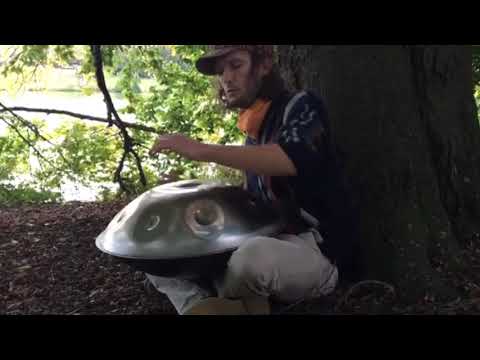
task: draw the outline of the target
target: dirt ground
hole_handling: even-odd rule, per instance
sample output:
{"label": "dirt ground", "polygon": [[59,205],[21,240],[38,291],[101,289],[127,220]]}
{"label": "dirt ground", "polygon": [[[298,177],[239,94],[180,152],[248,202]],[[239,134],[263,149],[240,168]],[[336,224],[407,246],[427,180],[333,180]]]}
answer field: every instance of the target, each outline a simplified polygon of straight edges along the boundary
{"label": "dirt ground", "polygon": [[[98,250],[95,246],[95,239],[115,215],[126,203],[121,201],[106,203],[74,203],[24,206],[13,208],[0,208],[0,314],[15,315],[43,314],[56,315],[128,315],[175,314],[175,310],[164,295],[156,292],[148,293],[143,286],[144,274],[135,270]],[[448,275],[461,294],[459,298],[449,303],[436,303],[435,299],[427,297],[417,304],[401,305],[396,302],[394,290],[389,284],[374,282],[359,284],[353,288],[337,290],[334,294],[317,302],[301,303],[291,307],[275,307],[275,313],[291,314],[480,314],[480,249],[464,249],[463,255],[469,271],[460,274]]]}

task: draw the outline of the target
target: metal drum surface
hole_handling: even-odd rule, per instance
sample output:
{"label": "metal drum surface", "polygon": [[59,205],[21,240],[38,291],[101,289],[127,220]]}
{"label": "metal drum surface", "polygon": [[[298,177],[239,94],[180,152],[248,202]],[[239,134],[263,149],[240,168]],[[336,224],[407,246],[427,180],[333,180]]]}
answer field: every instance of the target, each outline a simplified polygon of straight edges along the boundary
{"label": "metal drum surface", "polygon": [[96,238],[96,245],[99,250],[128,263],[137,269],[156,275],[175,276],[182,274],[194,274],[213,271],[225,266],[230,254],[240,246],[242,242],[253,236],[267,236],[277,234],[283,227],[282,217],[279,212],[255,200],[244,190],[238,187],[194,180],[177,182],[159,186],[139,196],[118,213],[103,232]]}

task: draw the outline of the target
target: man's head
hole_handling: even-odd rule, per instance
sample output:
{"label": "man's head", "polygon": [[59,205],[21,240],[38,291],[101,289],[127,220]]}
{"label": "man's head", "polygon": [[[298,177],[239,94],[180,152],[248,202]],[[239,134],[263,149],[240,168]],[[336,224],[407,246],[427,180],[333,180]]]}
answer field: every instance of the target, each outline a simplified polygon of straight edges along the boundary
{"label": "man's head", "polygon": [[273,62],[273,45],[214,45],[210,53],[200,58],[197,62],[197,69],[201,72],[207,75],[215,75],[218,77],[219,91],[219,96],[222,102],[229,108],[238,108],[243,109],[248,107],[258,98],[263,98],[269,100],[273,99],[283,88],[283,82]]}

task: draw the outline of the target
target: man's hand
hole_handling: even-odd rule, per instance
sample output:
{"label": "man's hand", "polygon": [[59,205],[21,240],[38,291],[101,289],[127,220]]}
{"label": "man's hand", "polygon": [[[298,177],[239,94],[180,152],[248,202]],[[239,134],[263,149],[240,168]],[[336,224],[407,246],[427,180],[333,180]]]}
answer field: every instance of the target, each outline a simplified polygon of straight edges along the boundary
{"label": "man's hand", "polygon": [[202,143],[191,139],[183,135],[179,134],[172,135],[160,135],[156,140],[152,148],[149,153],[150,156],[160,153],[164,151],[172,151],[182,156],[191,160],[197,161],[201,160],[200,157],[201,151],[205,145]]}

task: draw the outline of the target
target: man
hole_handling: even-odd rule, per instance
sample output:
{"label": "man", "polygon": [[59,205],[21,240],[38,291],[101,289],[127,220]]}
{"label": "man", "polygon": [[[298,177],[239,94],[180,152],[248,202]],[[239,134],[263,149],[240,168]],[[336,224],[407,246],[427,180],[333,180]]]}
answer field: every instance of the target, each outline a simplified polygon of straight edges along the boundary
{"label": "man", "polygon": [[151,150],[151,155],[164,151],[173,151],[191,160],[215,163],[244,171],[246,175],[246,189],[267,202],[287,205],[290,222],[282,235],[274,237],[257,237],[249,239],[232,255],[225,273],[212,280],[213,285],[197,281],[147,276],[156,289],[166,294],[180,314],[269,314],[269,298],[280,302],[291,303],[332,293],[341,276],[348,277],[352,263],[355,230],[353,213],[346,187],[337,159],[329,128],[325,106],[319,98],[308,92],[288,94],[273,59],[273,45],[214,45],[211,52],[198,60],[196,66],[201,73],[218,78],[220,100],[229,108],[239,110],[238,126],[246,135],[245,146],[225,146],[204,144],[179,134],[159,136]]}

